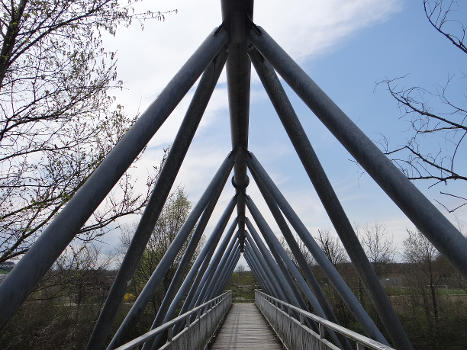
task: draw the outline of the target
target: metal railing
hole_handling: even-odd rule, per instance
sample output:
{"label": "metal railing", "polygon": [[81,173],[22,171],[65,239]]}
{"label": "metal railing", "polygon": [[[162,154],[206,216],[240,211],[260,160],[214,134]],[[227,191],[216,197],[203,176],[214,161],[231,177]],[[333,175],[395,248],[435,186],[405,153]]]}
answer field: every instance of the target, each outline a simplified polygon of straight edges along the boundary
{"label": "metal railing", "polygon": [[[151,340],[158,335],[167,331],[167,342],[160,348],[166,350],[172,349],[183,350],[203,348],[207,343],[230,308],[232,303],[232,291],[226,291],[226,292],[206,302],[146,333],[115,349],[116,350],[126,350],[135,349],[140,345]],[[174,336],[173,333],[174,326],[180,323],[185,324],[185,328],[179,333]]]}
{"label": "metal railing", "polygon": [[[326,330],[337,333],[356,344],[356,350],[370,349],[377,350],[394,350],[394,348],[376,341],[318,316],[273,297],[259,290],[255,290],[255,302],[261,312],[270,324],[278,336],[287,348],[297,350],[313,349],[328,350],[336,350],[341,349],[325,338],[326,334]],[[307,318],[317,324],[318,333],[307,327],[305,321]]]}

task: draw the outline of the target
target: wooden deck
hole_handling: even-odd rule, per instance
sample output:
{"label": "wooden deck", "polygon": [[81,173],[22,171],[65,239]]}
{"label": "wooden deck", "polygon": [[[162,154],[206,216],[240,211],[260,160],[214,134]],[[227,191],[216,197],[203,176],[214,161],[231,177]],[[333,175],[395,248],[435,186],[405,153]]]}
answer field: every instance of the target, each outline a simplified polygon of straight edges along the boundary
{"label": "wooden deck", "polygon": [[265,320],[257,308],[254,303],[241,303],[237,304],[232,304],[232,307],[225,320],[225,321],[215,339],[214,343],[211,345],[210,350],[281,350],[282,346]]}

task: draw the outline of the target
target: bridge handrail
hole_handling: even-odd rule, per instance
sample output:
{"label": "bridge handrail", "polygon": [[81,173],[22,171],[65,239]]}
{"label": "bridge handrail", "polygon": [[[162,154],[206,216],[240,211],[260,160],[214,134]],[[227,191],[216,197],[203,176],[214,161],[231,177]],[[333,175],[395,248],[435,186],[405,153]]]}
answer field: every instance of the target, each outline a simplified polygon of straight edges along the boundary
{"label": "bridge handrail", "polygon": [[232,291],[229,290],[218,296],[196,307],[173,319],[165,323],[158,327],[153,329],[130,341],[122,345],[114,350],[128,350],[133,348],[153,338],[158,334],[166,330],[170,331],[169,332],[169,340],[171,340],[172,334],[170,334],[172,330],[174,325],[187,319],[187,324],[189,324],[189,320],[193,314],[197,313],[197,319],[204,315],[203,310],[207,308],[208,312],[213,309],[213,307],[219,305],[221,302],[229,297],[231,297]]}
{"label": "bridge handrail", "polygon": [[274,306],[281,309],[278,305],[285,307],[290,318],[296,318],[291,315],[292,310],[299,314],[300,319],[298,320],[302,325],[304,321],[302,317],[308,318],[318,323],[320,334],[320,336],[324,336],[323,327],[324,326],[329,329],[331,329],[340,334],[356,342],[357,346],[357,349],[363,349],[362,345],[367,348],[377,350],[395,350],[395,349],[351,330],[327,320],[309,312],[287,303],[281,300],[271,296],[257,289],[255,291],[255,295],[259,295],[268,301]]}

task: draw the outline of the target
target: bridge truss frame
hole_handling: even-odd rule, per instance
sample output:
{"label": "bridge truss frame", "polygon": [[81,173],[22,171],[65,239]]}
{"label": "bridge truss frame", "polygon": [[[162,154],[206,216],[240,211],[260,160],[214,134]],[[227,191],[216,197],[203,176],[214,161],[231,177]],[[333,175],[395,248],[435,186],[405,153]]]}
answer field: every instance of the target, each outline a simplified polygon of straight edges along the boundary
{"label": "bridge truss frame", "polygon": [[[153,273],[146,285],[107,346],[109,350],[121,345],[155,292],[173,260],[194,229],[194,233],[150,329],[156,329],[179,315],[198,307],[221,293],[242,253],[264,290],[273,297],[303,310],[312,310],[319,317],[336,323],[334,312],[299,249],[290,227],[296,232],[369,337],[385,344],[389,343],[340,275],[324,254],[291,206],[248,147],[250,72],[252,63],[335,229],[369,293],[387,334],[395,347],[408,349],[412,346],[360,243],[278,78],[277,72],[414,224],[463,275],[467,277],[467,240],[392,163],[350,119],[264,30],[253,23],[253,0],[222,0],[222,24],[211,33],[170,82],[53,221],[0,286],[0,327],[4,326],[105,197],[200,76],[200,81],[131,242],[90,338],[88,349],[105,349],[113,322],[123,299],[127,284],[131,279],[174,182],[222,70],[226,65],[231,127],[232,151],[225,159]],[[232,183],[236,191],[201,252],[189,270],[189,263],[233,168]],[[249,182],[247,168],[258,186],[300,269],[290,259],[253,201],[245,192]],[[151,342],[146,341],[142,349],[155,349],[161,345],[162,337],[156,335]],[[329,332],[336,345],[345,346],[348,341],[338,334]],[[235,207],[237,216],[221,239]],[[260,233],[246,215],[247,207]],[[174,334],[182,329],[180,324],[174,324]],[[311,321],[307,321],[312,329],[318,326]]]}

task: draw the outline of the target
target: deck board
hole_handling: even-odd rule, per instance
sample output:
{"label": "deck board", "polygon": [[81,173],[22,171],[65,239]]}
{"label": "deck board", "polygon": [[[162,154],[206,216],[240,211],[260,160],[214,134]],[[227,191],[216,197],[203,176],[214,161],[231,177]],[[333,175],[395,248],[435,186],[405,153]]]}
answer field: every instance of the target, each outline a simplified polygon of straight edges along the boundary
{"label": "deck board", "polygon": [[213,343],[209,350],[281,350],[282,347],[269,326],[257,308],[254,303],[241,303],[233,305]]}

